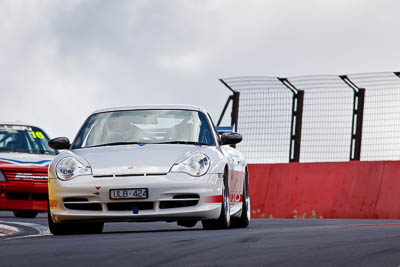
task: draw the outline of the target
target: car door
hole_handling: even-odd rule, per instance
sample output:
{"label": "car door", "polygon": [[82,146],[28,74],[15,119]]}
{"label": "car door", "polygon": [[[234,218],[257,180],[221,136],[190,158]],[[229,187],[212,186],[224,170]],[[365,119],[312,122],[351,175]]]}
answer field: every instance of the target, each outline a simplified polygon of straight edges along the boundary
{"label": "car door", "polygon": [[[240,210],[242,206],[243,190],[243,183],[245,179],[245,174],[246,162],[242,154],[237,150],[229,145],[220,145],[221,151],[225,156],[229,169],[229,177],[228,181],[230,198],[231,210],[231,214],[234,214]],[[210,114],[207,114],[213,130],[215,138],[218,138],[218,134],[214,123],[211,118]]]}
{"label": "car door", "polygon": [[245,179],[245,161],[241,153],[237,150],[228,145],[225,145],[220,147],[226,157],[228,163],[229,169],[229,188],[230,194],[231,214],[233,214],[240,210],[242,206],[243,188],[243,183]]}

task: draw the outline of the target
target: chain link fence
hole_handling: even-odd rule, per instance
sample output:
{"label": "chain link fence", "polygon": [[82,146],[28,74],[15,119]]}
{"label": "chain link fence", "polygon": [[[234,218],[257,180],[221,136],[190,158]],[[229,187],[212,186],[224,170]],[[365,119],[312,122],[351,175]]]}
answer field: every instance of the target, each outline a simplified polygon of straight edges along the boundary
{"label": "chain link fence", "polygon": [[362,139],[361,160],[369,161],[382,160],[400,160],[400,77],[393,73],[373,73],[369,74],[359,74],[349,75],[349,78],[360,87],[366,89],[362,135]]}
{"label": "chain link fence", "polygon": [[290,139],[288,138],[290,134],[292,97],[292,93],[276,78],[264,77],[239,77],[235,78],[224,79],[231,89],[240,93],[239,102],[239,108],[237,128],[240,133],[245,137],[240,145],[240,149],[246,156],[249,161],[254,162],[269,162],[273,163],[288,162],[289,158]]}
{"label": "chain link fence", "polygon": [[295,87],[304,90],[304,100],[301,141],[300,158],[301,162],[321,162],[344,161],[349,159],[352,124],[353,102],[353,90],[347,85],[337,76],[305,76],[303,77],[294,77],[289,79]]}
{"label": "chain link fence", "polygon": [[[224,84],[238,96],[239,100],[236,107],[237,117],[232,119],[232,123],[236,126],[237,131],[243,135],[243,141],[236,147],[243,152],[249,163],[286,163],[290,161],[311,162],[330,162],[347,161],[352,159],[371,160],[400,160],[400,74],[396,72],[385,73],[357,74],[341,76],[301,76],[288,78],[268,77],[240,77],[221,79]],[[297,102],[299,92],[304,92],[301,102]]]}

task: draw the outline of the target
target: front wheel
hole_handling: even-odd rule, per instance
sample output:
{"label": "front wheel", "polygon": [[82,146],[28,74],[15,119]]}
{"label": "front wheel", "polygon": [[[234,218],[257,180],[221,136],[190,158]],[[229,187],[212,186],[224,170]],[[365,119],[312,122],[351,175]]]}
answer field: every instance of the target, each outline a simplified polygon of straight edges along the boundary
{"label": "front wheel", "polygon": [[48,208],[48,225],[50,232],[54,235],[69,235],[74,234],[74,229],[72,224],[66,223],[55,223],[52,218],[50,210],[50,208]]}
{"label": "front wheel", "polygon": [[248,172],[246,171],[245,175],[245,179],[243,184],[242,205],[242,213],[240,217],[241,218],[238,218],[232,219],[232,222],[231,227],[236,228],[244,228],[248,227],[250,220],[250,212],[251,214],[250,201],[249,187],[248,178]]}
{"label": "front wheel", "polygon": [[202,221],[203,229],[207,230],[218,229],[228,229],[230,226],[230,205],[229,190],[228,177],[228,173],[226,170],[224,174],[224,179],[222,187],[222,195],[221,212],[219,218],[216,220],[204,220]]}
{"label": "front wheel", "polygon": [[48,225],[50,232],[54,235],[62,235],[83,234],[100,234],[103,230],[104,226],[104,222],[86,223],[55,223],[52,218],[50,208],[48,210]]}

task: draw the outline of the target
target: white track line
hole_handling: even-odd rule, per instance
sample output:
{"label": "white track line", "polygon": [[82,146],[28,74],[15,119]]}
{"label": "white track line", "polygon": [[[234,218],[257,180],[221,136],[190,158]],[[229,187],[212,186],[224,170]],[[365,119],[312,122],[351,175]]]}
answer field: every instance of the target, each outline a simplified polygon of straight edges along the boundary
{"label": "white track line", "polygon": [[38,230],[38,234],[36,234],[21,236],[8,238],[5,240],[18,239],[33,237],[37,237],[51,235],[47,226],[40,225],[38,224],[22,222],[3,221],[0,221],[0,223],[8,224],[19,225],[35,229],[37,232]]}
{"label": "white track line", "polygon": [[0,236],[5,236],[14,234],[18,232],[20,232],[18,228],[11,226],[3,224],[0,224]]}

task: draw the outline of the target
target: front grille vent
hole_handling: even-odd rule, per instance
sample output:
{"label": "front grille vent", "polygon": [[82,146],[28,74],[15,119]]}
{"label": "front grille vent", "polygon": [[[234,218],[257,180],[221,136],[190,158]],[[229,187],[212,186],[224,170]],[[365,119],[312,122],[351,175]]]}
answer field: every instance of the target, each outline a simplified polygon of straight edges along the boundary
{"label": "front grille vent", "polygon": [[111,178],[114,176],[112,175],[95,175],[92,177],[97,178]]}
{"label": "front grille vent", "polygon": [[167,173],[146,173],[145,176],[163,176],[167,175]]}
{"label": "front grille vent", "polygon": [[76,210],[94,211],[102,211],[102,207],[100,203],[92,203],[89,202],[85,203],[64,203],[64,205],[67,209]]}
{"label": "front grille vent", "polygon": [[97,175],[93,175],[94,178],[110,178],[117,177],[115,178],[126,177],[135,177],[152,176],[164,176],[168,174],[166,173],[129,173],[125,174],[111,174]]}
{"label": "front grille vent", "polygon": [[88,202],[88,199],[87,198],[75,197],[66,197],[68,198],[64,198],[63,201],[66,202]]}
{"label": "front grille vent", "polygon": [[3,171],[4,177],[5,175],[6,180],[17,181],[28,181],[26,180],[32,181],[47,182],[48,178],[48,176],[47,172],[39,171],[41,172],[36,171],[30,172],[18,170],[6,170],[8,171]]}
{"label": "front grille vent", "polygon": [[179,194],[177,195],[176,195],[172,198],[175,199],[198,199],[200,198],[198,194]]}
{"label": "front grille vent", "polygon": [[179,208],[194,206],[198,204],[200,198],[199,194],[192,194],[188,193],[190,194],[180,194],[174,195],[172,200],[168,200],[160,201],[159,205],[160,209]]}
{"label": "front grille vent", "polygon": [[145,176],[145,174],[116,174],[115,177],[124,177],[139,176]]}
{"label": "front grille vent", "polygon": [[15,192],[7,192],[7,199],[12,200],[48,200],[48,195],[46,194],[33,193]]}
{"label": "front grille vent", "polygon": [[161,201],[159,205],[160,209],[179,208],[194,206],[198,204],[199,200],[176,200],[172,201]]}
{"label": "front grille vent", "polygon": [[79,197],[68,197],[63,199],[63,203],[64,205],[67,209],[76,210],[95,211],[102,211],[102,206],[100,203],[96,202],[89,202],[87,198]]}

